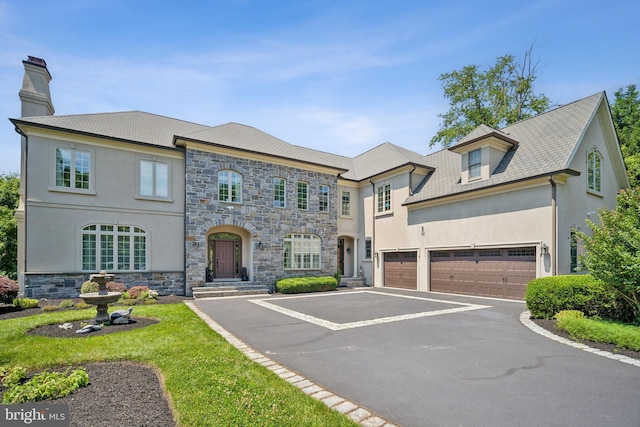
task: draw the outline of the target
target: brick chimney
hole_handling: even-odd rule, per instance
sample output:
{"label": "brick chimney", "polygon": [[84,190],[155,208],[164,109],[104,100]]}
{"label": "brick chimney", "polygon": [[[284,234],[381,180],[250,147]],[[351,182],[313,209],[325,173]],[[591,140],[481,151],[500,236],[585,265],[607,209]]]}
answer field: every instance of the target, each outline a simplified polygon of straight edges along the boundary
{"label": "brick chimney", "polygon": [[27,61],[23,61],[25,69],[22,88],[19,93],[21,104],[21,117],[48,116],[54,115],[55,111],[52,102],[49,87],[49,83],[52,78],[47,68],[46,62],[40,58],[29,56]]}

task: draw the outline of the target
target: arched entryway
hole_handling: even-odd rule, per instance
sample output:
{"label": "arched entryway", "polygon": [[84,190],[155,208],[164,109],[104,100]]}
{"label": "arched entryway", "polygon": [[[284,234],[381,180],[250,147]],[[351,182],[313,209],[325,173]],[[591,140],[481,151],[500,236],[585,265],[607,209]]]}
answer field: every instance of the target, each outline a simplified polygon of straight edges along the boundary
{"label": "arched entryway", "polygon": [[242,237],[237,234],[229,232],[215,232],[208,235],[207,240],[207,282],[217,279],[233,279],[242,277]]}

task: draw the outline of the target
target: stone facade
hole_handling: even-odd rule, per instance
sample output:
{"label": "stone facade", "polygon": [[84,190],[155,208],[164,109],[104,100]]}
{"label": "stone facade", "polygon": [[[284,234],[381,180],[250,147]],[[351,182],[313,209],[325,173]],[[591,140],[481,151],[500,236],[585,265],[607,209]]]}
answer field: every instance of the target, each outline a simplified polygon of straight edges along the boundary
{"label": "stone facade", "polygon": [[[25,279],[25,296],[31,298],[51,298],[56,299],[77,298],[83,283],[88,280],[91,273],[71,274],[59,273],[55,274],[26,274]],[[114,281],[123,283],[129,288],[136,286],[146,286],[153,290],[157,291],[159,295],[185,295],[184,272],[134,272],[132,273],[116,273]]]}
{"label": "stone facade", "polygon": [[[219,227],[232,227],[242,231],[247,238],[243,238],[243,253],[248,254],[243,259],[251,281],[270,286],[279,278],[304,274],[315,275],[332,275],[336,273],[337,251],[337,217],[338,207],[336,203],[337,177],[330,174],[250,159],[245,159],[191,149],[185,152],[186,162],[186,189],[185,234],[187,295],[191,294],[190,288],[204,285],[206,281],[205,270],[207,266],[207,235]],[[322,244],[321,266],[320,270],[285,270],[283,266],[283,238],[290,233],[314,234],[321,238]],[[218,202],[218,173],[225,170],[237,172],[242,176],[242,203]],[[286,208],[274,207],[274,177],[286,179]],[[297,185],[299,181],[308,183],[308,210],[302,210],[297,208]],[[319,211],[319,185],[329,186],[329,206],[327,211]]]}

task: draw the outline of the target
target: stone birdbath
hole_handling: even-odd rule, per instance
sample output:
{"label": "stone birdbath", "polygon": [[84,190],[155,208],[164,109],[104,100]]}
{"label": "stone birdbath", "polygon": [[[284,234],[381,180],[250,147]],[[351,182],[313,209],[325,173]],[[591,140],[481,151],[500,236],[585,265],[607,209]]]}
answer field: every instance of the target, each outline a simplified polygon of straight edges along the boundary
{"label": "stone birdbath", "polygon": [[122,292],[110,292],[106,290],[106,283],[114,280],[114,274],[109,274],[104,270],[97,274],[90,275],[90,281],[94,282],[98,284],[98,292],[84,293],[78,296],[83,299],[85,303],[97,306],[97,314],[95,320],[95,324],[102,324],[110,321],[110,317],[108,313],[108,304],[115,302],[120,298]]}

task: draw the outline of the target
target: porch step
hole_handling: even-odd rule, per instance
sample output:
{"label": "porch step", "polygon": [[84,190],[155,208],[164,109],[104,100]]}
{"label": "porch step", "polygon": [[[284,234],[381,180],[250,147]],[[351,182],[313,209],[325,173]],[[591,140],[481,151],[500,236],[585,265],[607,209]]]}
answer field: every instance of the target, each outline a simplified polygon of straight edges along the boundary
{"label": "porch step", "polygon": [[341,287],[361,287],[365,286],[365,279],[363,278],[355,277],[342,277],[340,282],[339,285]]}
{"label": "porch step", "polygon": [[206,284],[205,286],[192,288],[192,291],[194,299],[213,297],[222,297],[244,295],[248,295],[267,294],[271,292],[271,287],[252,282],[230,281],[232,282],[211,282]]}

